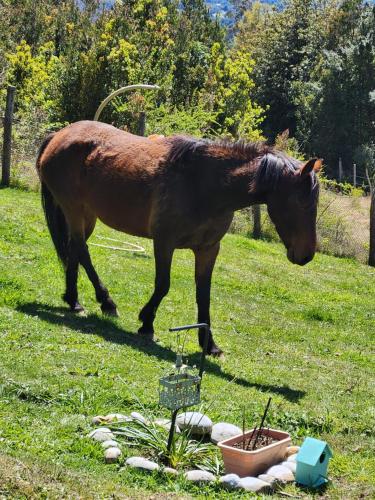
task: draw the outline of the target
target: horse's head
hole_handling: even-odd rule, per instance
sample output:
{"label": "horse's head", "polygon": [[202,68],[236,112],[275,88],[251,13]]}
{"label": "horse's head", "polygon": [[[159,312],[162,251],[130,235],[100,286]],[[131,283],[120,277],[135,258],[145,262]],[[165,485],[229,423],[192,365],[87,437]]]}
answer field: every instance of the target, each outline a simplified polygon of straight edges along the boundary
{"label": "horse's head", "polygon": [[[322,160],[312,159],[301,165],[286,157],[277,158],[279,165],[281,161],[287,162],[278,180],[277,188],[269,191],[267,198],[268,211],[271,219],[275,225],[276,229],[286,248],[288,258],[293,264],[304,265],[313,259],[316,249],[316,223],[319,186],[316,173],[321,168]],[[294,168],[290,168],[291,160]]]}

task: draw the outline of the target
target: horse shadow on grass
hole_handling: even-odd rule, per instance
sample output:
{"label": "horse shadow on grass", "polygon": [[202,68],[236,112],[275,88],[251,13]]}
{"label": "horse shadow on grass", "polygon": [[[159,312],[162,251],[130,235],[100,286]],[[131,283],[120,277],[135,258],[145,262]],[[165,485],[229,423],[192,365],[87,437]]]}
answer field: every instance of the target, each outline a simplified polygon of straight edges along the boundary
{"label": "horse shadow on grass", "polygon": [[[90,314],[86,316],[75,315],[68,312],[66,308],[51,306],[36,302],[31,302],[19,305],[16,309],[20,312],[31,316],[35,316],[46,322],[57,325],[65,326],[75,331],[85,334],[101,336],[106,341],[121,345],[127,345],[144,353],[169,362],[175,362],[175,353],[168,348],[134,333],[121,328],[112,320],[95,314]],[[221,378],[225,380],[247,388],[255,388],[263,392],[271,392],[282,396],[292,402],[297,402],[306,395],[304,391],[296,390],[286,386],[282,386],[263,384],[252,382],[240,377],[236,377],[222,370],[218,364],[208,357],[206,357],[205,366],[205,372]],[[189,356],[192,364],[199,365],[200,357],[200,351]]]}

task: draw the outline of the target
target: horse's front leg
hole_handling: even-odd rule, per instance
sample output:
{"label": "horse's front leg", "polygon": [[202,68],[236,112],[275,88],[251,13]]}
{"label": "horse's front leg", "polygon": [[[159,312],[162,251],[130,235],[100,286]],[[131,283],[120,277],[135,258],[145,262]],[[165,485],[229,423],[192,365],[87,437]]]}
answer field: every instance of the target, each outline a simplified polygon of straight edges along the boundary
{"label": "horse's front leg", "polygon": [[169,291],[170,283],[170,272],[174,248],[173,246],[164,242],[154,240],[155,273],[155,286],[154,291],[149,301],[142,309],[139,315],[139,320],[142,321],[142,325],[138,331],[138,333],[150,335],[154,333],[153,323],[156,315],[156,312],[162,300]]}
{"label": "horse's front leg", "polygon": [[[196,292],[196,300],[198,308],[198,322],[210,324],[210,294],[212,273],[220,247],[220,242],[208,248],[194,250],[195,256],[195,270]],[[210,331],[208,342],[207,353],[218,356],[222,354],[221,349],[216,345]],[[199,344],[203,349],[204,343],[205,329],[199,330]]]}

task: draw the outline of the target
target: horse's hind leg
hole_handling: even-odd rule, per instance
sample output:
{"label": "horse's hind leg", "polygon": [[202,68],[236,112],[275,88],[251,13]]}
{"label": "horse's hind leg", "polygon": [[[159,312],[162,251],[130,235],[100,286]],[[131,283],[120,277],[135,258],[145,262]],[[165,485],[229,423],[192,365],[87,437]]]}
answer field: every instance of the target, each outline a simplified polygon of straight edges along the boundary
{"label": "horse's hind leg", "polygon": [[65,272],[66,290],[63,296],[63,300],[69,305],[72,312],[80,312],[84,310],[78,300],[78,293],[77,284],[79,264],[79,248],[77,243],[82,233],[82,221],[80,216],[77,216],[78,211],[72,214],[69,210],[65,209],[64,212],[67,228],[67,253],[65,265]]}
{"label": "horse's hind leg", "polygon": [[78,295],[77,284],[79,263],[78,250],[74,239],[70,239],[68,246],[68,254],[66,267],[65,271],[66,277],[66,290],[63,296],[63,300],[68,303],[72,312],[78,313],[84,310],[78,301]]}
{"label": "horse's hind leg", "polygon": [[69,229],[70,236],[69,241],[69,252],[68,263],[66,267],[66,292],[63,297],[66,302],[70,305],[71,310],[76,312],[83,310],[78,301],[77,285],[78,269],[80,263],[82,265],[94,287],[97,299],[101,304],[102,311],[107,314],[117,316],[117,309],[115,304],[111,298],[107,289],[100,280],[91,260],[86,241],[91,234],[95,226],[95,217],[88,214],[80,212],[77,208],[74,213],[66,213]]}
{"label": "horse's hind leg", "polygon": [[78,250],[79,263],[83,266],[95,290],[97,300],[101,305],[101,309],[103,313],[113,316],[118,316],[116,305],[110,296],[107,288],[103,285],[92,263],[86,241],[92,233],[94,229],[96,220],[95,217],[90,217],[86,216],[84,232],[84,237],[79,238],[79,242],[76,242]]}

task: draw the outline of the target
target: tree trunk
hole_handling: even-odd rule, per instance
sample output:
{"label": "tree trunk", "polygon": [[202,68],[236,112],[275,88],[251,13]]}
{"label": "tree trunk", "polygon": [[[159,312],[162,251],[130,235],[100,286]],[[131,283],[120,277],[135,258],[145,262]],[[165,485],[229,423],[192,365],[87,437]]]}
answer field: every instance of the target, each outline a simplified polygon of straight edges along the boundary
{"label": "tree trunk", "polygon": [[371,193],[370,217],[370,236],[369,255],[369,259],[368,264],[371,266],[375,267],[375,189],[373,189]]}

